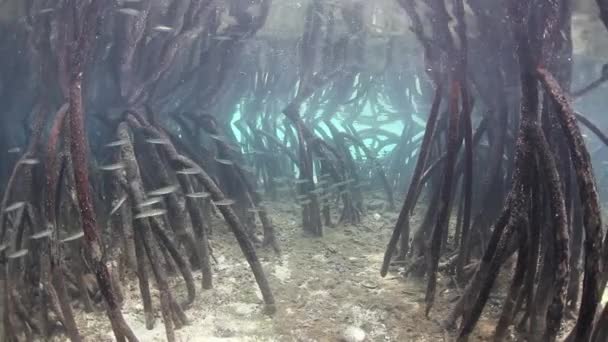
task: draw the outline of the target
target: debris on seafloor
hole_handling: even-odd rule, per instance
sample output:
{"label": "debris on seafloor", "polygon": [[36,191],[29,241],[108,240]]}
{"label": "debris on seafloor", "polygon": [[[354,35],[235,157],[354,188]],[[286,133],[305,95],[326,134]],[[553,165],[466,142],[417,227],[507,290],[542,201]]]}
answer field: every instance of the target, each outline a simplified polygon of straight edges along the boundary
{"label": "debris on seafloor", "polygon": [[356,326],[350,326],[346,327],[343,332],[341,338],[341,342],[361,342],[365,341],[366,335],[365,331],[364,331],[360,328]]}

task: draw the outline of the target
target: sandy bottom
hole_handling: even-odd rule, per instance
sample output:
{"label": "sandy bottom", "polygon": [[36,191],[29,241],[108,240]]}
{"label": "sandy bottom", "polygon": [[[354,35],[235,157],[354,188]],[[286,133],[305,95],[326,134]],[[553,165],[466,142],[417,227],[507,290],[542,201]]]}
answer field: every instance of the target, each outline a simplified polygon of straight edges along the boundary
{"label": "sandy bottom", "polygon": [[[360,225],[352,226],[340,225],[326,229],[324,238],[306,238],[302,232],[299,208],[289,203],[270,203],[271,216],[279,237],[283,255],[278,256],[270,250],[258,250],[276,300],[278,311],[273,317],[264,314],[261,296],[248,266],[233,237],[217,219],[212,244],[217,262],[214,266],[214,289],[205,291],[200,290],[200,272],[195,272],[198,293],[195,302],[186,311],[190,324],[176,331],[177,341],[340,341],[346,327],[358,327],[366,333],[366,341],[444,341],[444,333],[438,322],[446,315],[456,294],[444,286],[445,279],[440,278],[437,299],[429,320],[424,317],[424,283],[415,279],[404,279],[395,268],[386,278],[380,277],[379,270],[385,248],[398,213],[369,210]],[[150,330],[145,329],[143,312],[137,282],[133,279],[124,284],[125,299],[123,312],[128,322],[141,341],[165,341],[164,326],[158,311],[155,328]],[[103,312],[91,314],[79,313],[78,318],[82,333],[92,341],[112,341],[113,336]],[[491,335],[493,325],[482,319],[472,340],[484,340]],[[172,285],[179,300],[185,298],[185,285],[175,276]],[[153,292],[154,305],[158,310],[158,294]],[[418,226],[415,217],[412,226]]]}

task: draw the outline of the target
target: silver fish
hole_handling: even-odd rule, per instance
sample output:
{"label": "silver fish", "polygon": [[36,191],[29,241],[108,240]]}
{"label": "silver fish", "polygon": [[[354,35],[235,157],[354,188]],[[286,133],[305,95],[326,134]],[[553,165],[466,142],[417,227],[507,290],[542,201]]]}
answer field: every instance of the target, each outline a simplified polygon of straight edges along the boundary
{"label": "silver fish", "polygon": [[83,236],[84,238],[84,232],[82,231],[77,233],[76,233],[61,240],[59,241],[62,243],[64,243],[74,241],[82,238]]}
{"label": "silver fish", "polygon": [[170,143],[167,139],[163,139],[151,138],[150,139],[146,139],[146,142],[151,144],[160,145],[167,145]]}
{"label": "silver fish", "polygon": [[187,168],[185,169],[184,169],[176,171],[177,174],[191,175],[200,174],[201,172],[201,170],[197,168]]}
{"label": "silver fish", "polygon": [[340,182],[333,184],[337,187],[345,186],[346,185],[350,183],[350,181],[344,181]]}
{"label": "silver fish", "polygon": [[39,15],[46,14],[54,11],[54,9],[52,8],[46,8],[44,9],[43,9],[39,11],[38,12]]}
{"label": "silver fish", "polygon": [[151,198],[146,200],[138,204],[137,207],[141,208],[144,207],[149,206],[162,202],[162,197],[153,197]]}
{"label": "silver fish", "polygon": [[318,188],[309,192],[312,194],[319,195],[323,193],[324,191],[324,189],[322,188]]}
{"label": "silver fish", "polygon": [[306,205],[310,204],[311,202],[311,200],[303,200],[305,201],[300,201],[299,204],[303,206]]}
{"label": "silver fish", "polygon": [[307,179],[298,179],[293,183],[298,184],[304,184],[309,182],[309,180]]}
{"label": "silver fish", "polygon": [[299,195],[295,197],[297,198],[295,199],[299,200],[303,200],[308,199],[308,195]]}
{"label": "silver fish", "polygon": [[36,240],[50,237],[52,235],[53,231],[52,229],[48,229],[37,233],[30,236],[30,239]]}
{"label": "silver fish", "polygon": [[419,76],[415,76],[415,87],[418,94],[418,95],[422,95],[422,92],[420,80],[418,77]]}
{"label": "silver fish", "polygon": [[152,30],[158,32],[170,32],[174,30],[174,28],[167,26],[161,25],[157,25],[159,26],[155,26]]}
{"label": "silver fish", "polygon": [[1,244],[0,247],[0,252],[2,252],[7,249],[8,245],[6,244]]}
{"label": "silver fish", "polygon": [[127,199],[127,195],[126,194],[121,197],[111,210],[110,215],[111,216],[117,212]]}
{"label": "silver fish", "polygon": [[322,174],[319,178],[319,179],[324,180],[328,180],[328,181],[332,179],[332,176],[329,174]]}
{"label": "silver fish", "polygon": [[109,143],[104,146],[108,147],[117,147],[126,145],[128,142],[129,141],[125,139],[121,139],[121,140],[114,141]]}
{"label": "silver fish", "polygon": [[197,192],[195,193],[189,193],[185,195],[186,197],[193,198],[207,198],[211,195],[209,193],[205,192]]}
{"label": "silver fish", "polygon": [[178,187],[177,185],[169,185],[171,186],[166,186],[149,192],[147,197],[156,197],[166,195],[177,191]]}
{"label": "silver fish", "polygon": [[27,202],[20,201],[18,202],[16,202],[6,207],[4,210],[5,213],[11,212],[19,209],[23,207],[26,203]]}
{"label": "silver fish", "polygon": [[215,158],[216,161],[221,164],[228,165],[234,165],[234,162],[230,160],[225,159]]}
{"label": "silver fish", "polygon": [[121,162],[118,163],[101,166],[99,168],[100,170],[107,171],[115,171],[120,170],[125,168],[125,164]]}
{"label": "silver fish", "polygon": [[213,204],[217,206],[229,206],[235,204],[235,201],[231,199],[225,199],[218,201],[214,201]]}
{"label": "silver fish", "polygon": [[37,159],[33,158],[25,158],[20,161],[21,164],[30,165],[35,165],[40,163],[41,162]]}
{"label": "silver fish", "polygon": [[232,144],[228,144],[227,142],[226,147],[229,149],[235,152],[241,152],[241,148],[238,146]]}
{"label": "silver fish", "polygon": [[214,134],[209,134],[209,138],[210,137],[215,140],[223,142],[227,141],[226,140],[223,136]]}
{"label": "silver fish", "polygon": [[19,153],[21,152],[21,148],[19,147],[15,147],[10,149],[6,152],[9,153],[14,154]]}
{"label": "silver fish", "polygon": [[319,197],[319,200],[324,201],[331,198],[332,196],[332,194],[330,193],[323,195]]}
{"label": "silver fish", "polygon": [[257,207],[259,208],[249,208],[247,211],[251,213],[255,213],[262,212],[264,209]]}
{"label": "silver fish", "polygon": [[140,213],[135,216],[135,219],[141,219],[159,216],[165,215],[167,211],[163,209],[155,209],[146,211]]}
{"label": "silver fish", "polygon": [[246,172],[251,173],[255,173],[256,171],[256,169],[252,167],[246,166],[241,166],[241,169]]}
{"label": "silver fish", "polygon": [[117,10],[118,13],[123,14],[129,16],[139,16],[141,12],[139,10],[131,8],[121,8]]}
{"label": "silver fish", "polygon": [[7,256],[8,259],[15,259],[23,257],[29,253],[30,252],[26,249],[23,249],[16,251],[8,255]]}
{"label": "silver fish", "polygon": [[212,39],[220,41],[224,41],[233,40],[234,38],[230,36],[218,35],[214,36],[213,35]]}

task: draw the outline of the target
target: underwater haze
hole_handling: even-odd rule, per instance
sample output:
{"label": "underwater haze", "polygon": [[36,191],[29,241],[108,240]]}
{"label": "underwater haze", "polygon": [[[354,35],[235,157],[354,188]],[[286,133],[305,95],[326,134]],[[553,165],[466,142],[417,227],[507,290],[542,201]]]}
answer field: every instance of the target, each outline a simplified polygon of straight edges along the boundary
{"label": "underwater haze", "polygon": [[40,341],[347,342],[455,341],[608,342],[608,234],[606,230],[608,183],[608,0],[0,0],[0,342]]}

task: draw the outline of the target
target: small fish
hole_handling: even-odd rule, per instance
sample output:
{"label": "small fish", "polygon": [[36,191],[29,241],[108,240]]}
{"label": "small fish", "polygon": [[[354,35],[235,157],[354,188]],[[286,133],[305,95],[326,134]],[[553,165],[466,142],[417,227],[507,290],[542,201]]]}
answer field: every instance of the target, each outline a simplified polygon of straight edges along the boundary
{"label": "small fish", "polygon": [[333,177],[329,174],[321,174],[323,175],[319,176],[319,179],[324,180],[329,180]]}
{"label": "small fish", "polygon": [[135,17],[140,15],[140,11],[136,9],[130,8],[121,8],[117,10],[118,13],[123,14],[129,16],[133,16]]}
{"label": "small fish", "polygon": [[19,209],[23,207],[26,203],[27,202],[20,201],[18,202],[16,202],[6,207],[4,210],[5,213],[11,212]]}
{"label": "small fish", "polygon": [[305,201],[300,201],[299,204],[303,206],[305,205],[309,205],[311,202],[311,200],[303,200]]}
{"label": "small fish", "polygon": [[422,92],[420,80],[418,77],[419,76],[415,76],[415,87],[418,94],[418,95],[422,95]]}
{"label": "small fish", "polygon": [[185,169],[184,169],[176,171],[177,174],[191,175],[200,174],[201,172],[201,170],[197,168],[187,168]]}
{"label": "small fish", "polygon": [[37,159],[33,158],[25,158],[20,161],[21,164],[30,165],[35,165],[40,163],[41,162]]}
{"label": "small fish", "polygon": [[153,197],[140,203],[136,206],[140,208],[153,205],[161,202],[162,201],[162,197]]}
{"label": "small fish", "polygon": [[0,247],[0,252],[2,252],[6,250],[8,246],[7,244],[1,244]]}
{"label": "small fish", "polygon": [[241,152],[241,148],[235,145],[226,143],[226,147],[231,150],[235,152]]}
{"label": "small fish", "polygon": [[144,211],[140,213],[135,216],[135,219],[141,219],[159,216],[165,215],[167,211],[163,209],[154,209],[152,210]]}
{"label": "small fish", "polygon": [[233,40],[233,37],[229,36],[221,35],[215,35],[217,36],[213,36],[212,39],[220,41],[224,41]]}
{"label": "small fish", "polygon": [[115,171],[120,170],[125,168],[125,164],[121,162],[118,163],[101,166],[99,168],[100,170],[107,171]]}
{"label": "small fish", "polygon": [[10,149],[6,152],[8,153],[13,154],[19,153],[21,152],[21,148],[19,147],[15,147]]}
{"label": "small fish", "polygon": [[121,197],[111,210],[110,215],[111,216],[117,212],[127,199],[127,195],[126,194]]}
{"label": "small fish", "polygon": [[11,254],[7,255],[7,258],[10,259],[15,259],[23,257],[29,253],[30,252],[26,249],[22,249],[17,251],[16,251]]}
{"label": "small fish", "polygon": [[213,204],[217,206],[229,206],[235,204],[235,201],[231,199],[225,199],[218,201],[214,201]]}
{"label": "small fish", "polygon": [[209,138],[210,137],[215,140],[223,142],[227,141],[225,139],[225,138],[219,135],[213,134],[209,134]]}
{"label": "small fish", "polygon": [[46,14],[54,11],[54,9],[52,8],[46,8],[44,9],[43,9],[39,11],[38,12],[39,15]]}
{"label": "small fish", "polygon": [[330,193],[323,195],[319,197],[319,200],[324,201],[330,199],[332,196],[332,194]]}
{"label": "small fish", "polygon": [[53,231],[52,229],[48,229],[37,233],[30,236],[30,239],[36,240],[50,237],[52,235]]}
{"label": "small fish", "polygon": [[128,142],[129,141],[125,139],[121,139],[121,140],[114,141],[109,143],[104,146],[108,147],[117,147],[126,145]]}
{"label": "small fish", "polygon": [[256,171],[256,169],[252,167],[246,166],[241,166],[241,169],[246,172],[251,173],[255,173]]}
{"label": "small fish", "polygon": [[170,32],[174,30],[172,27],[161,25],[159,25],[152,28],[153,31],[160,32]]}
{"label": "small fish", "polygon": [[185,195],[186,197],[193,198],[207,198],[211,195],[209,193],[205,192],[197,192],[195,193],[190,193]]}
{"label": "small fish", "polygon": [[319,195],[323,193],[324,191],[324,189],[322,188],[318,188],[309,192],[312,194]]}
{"label": "small fish", "polygon": [[299,200],[303,200],[308,199],[308,195],[299,195],[295,197],[297,198],[295,199]]}
{"label": "small fish", "polygon": [[260,4],[254,4],[247,8],[246,12],[253,18],[256,18],[260,16],[262,11],[262,5]]}
{"label": "small fish", "polygon": [[177,191],[178,187],[177,185],[172,185],[164,187],[148,192],[148,196],[151,197],[156,197],[166,195]]}
{"label": "small fish", "polygon": [[283,192],[285,191],[289,191],[292,189],[288,186],[279,186],[281,187],[277,187],[276,190],[279,191]]}
{"label": "small fish", "polygon": [[317,185],[322,187],[323,186],[327,185],[328,183],[328,181],[326,180],[321,180],[317,182]]}
{"label": "small fish", "polygon": [[230,160],[225,159],[215,158],[216,161],[221,164],[228,165],[234,165],[234,162]]}
{"label": "small fish", "polygon": [[76,233],[61,240],[60,241],[61,243],[65,243],[74,241],[82,238],[83,236],[84,238],[84,232],[82,231],[77,233]]}
{"label": "small fish", "polygon": [[307,179],[298,179],[293,183],[298,184],[304,184],[309,182],[309,180]]}
{"label": "small fish", "polygon": [[256,213],[264,211],[264,209],[260,208],[249,208],[247,211],[251,213]]}
{"label": "small fish", "polygon": [[146,139],[146,142],[151,144],[160,145],[168,145],[169,143],[170,142],[166,139],[165,139],[149,138],[151,139]]}
{"label": "small fish", "polygon": [[[414,113],[418,113],[418,106],[417,102],[414,97],[415,96],[411,96],[410,99],[410,100]],[[413,121],[419,124],[421,123],[419,122],[414,119]],[[424,127],[426,126],[426,121],[425,123],[420,126]]]}

